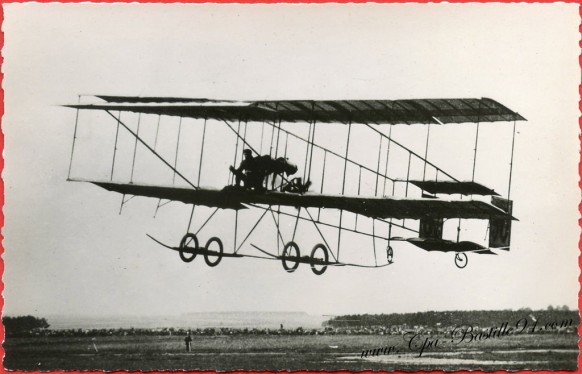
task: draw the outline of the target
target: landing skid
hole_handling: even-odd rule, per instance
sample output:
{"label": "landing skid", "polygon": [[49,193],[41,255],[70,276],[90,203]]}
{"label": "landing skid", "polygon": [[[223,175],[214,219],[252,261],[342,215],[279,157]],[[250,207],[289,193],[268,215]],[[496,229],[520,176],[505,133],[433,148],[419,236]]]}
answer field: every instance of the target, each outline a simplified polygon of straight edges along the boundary
{"label": "landing skid", "polygon": [[[282,255],[275,255],[268,252],[253,244],[251,246],[263,253],[267,255],[272,259],[282,261],[284,269],[288,272],[294,272],[300,263],[303,263],[311,265],[312,270],[315,274],[319,275],[323,274],[328,266],[335,266],[337,267],[348,266],[364,268],[377,268],[386,267],[394,262],[391,262],[380,265],[365,265],[350,263],[336,262],[314,257],[318,249],[322,252],[323,245],[316,245],[313,250],[311,256],[300,256],[298,250],[294,242],[289,242],[285,247]],[[289,248],[296,248],[297,250],[295,254],[291,255],[290,251],[286,250]]]}
{"label": "landing skid", "polygon": [[[149,238],[161,246],[166,248],[180,253],[181,257],[184,262],[191,262],[198,254],[202,255],[206,257],[218,257],[221,259],[225,257],[237,257],[243,258],[243,257],[264,259],[268,260],[272,260],[272,258],[268,257],[257,256],[245,254],[231,253],[226,253],[218,251],[214,251],[208,250],[204,247],[194,246],[196,247],[181,247],[183,246],[176,247],[166,244],[150,235],[146,234]],[[194,256],[186,257],[186,254],[190,254]],[[215,265],[214,266],[218,265],[218,261],[214,261]],[[184,238],[188,237],[187,234]],[[187,260],[183,259],[186,258]]]}

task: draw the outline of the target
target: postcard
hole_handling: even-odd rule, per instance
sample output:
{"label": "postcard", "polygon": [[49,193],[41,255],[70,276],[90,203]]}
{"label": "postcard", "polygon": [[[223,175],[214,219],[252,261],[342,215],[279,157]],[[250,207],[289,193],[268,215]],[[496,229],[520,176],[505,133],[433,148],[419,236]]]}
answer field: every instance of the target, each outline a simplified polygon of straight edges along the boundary
{"label": "postcard", "polygon": [[579,224],[579,13],[577,4],[110,4],[12,3],[3,5],[4,170],[3,283],[4,368],[17,371],[308,370],[341,371],[576,370],[578,366]]}

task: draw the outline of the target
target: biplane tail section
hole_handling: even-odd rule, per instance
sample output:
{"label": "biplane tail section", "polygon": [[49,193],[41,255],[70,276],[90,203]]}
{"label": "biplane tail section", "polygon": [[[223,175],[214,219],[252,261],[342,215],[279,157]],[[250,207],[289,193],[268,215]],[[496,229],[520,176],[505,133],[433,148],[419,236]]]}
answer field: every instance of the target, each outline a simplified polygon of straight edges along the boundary
{"label": "biplane tail section", "polygon": [[471,195],[494,196],[500,196],[495,191],[481,184],[471,181],[425,181],[409,180],[408,182],[418,187],[423,191],[433,195],[442,194],[453,195],[451,194]]}
{"label": "biplane tail section", "polygon": [[512,213],[513,202],[514,201],[494,196],[493,195],[491,204],[501,209],[507,213],[508,218],[492,218],[489,220],[490,224],[489,239],[489,248],[496,248],[505,250],[509,250],[511,235],[511,223],[512,219],[510,218]]}
{"label": "biplane tail section", "polygon": [[495,255],[495,253],[480,244],[469,241],[462,241],[458,242],[449,240],[426,238],[410,238],[404,240],[426,251],[449,252],[459,253],[468,252],[483,254],[491,254]]}

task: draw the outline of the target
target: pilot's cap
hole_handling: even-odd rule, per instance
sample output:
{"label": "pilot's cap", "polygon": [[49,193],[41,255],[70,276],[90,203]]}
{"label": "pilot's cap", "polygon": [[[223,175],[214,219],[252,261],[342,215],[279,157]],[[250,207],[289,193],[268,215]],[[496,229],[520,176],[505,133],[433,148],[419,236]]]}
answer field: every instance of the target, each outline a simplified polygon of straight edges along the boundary
{"label": "pilot's cap", "polygon": [[252,155],[252,151],[249,149],[244,149],[243,152],[244,155],[248,155],[250,156]]}

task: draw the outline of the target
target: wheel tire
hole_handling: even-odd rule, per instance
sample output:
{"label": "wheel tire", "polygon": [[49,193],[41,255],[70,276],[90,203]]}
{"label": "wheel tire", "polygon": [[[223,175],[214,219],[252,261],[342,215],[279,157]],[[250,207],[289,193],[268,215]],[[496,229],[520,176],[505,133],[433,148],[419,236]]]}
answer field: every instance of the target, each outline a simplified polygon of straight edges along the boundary
{"label": "wheel tire", "polygon": [[468,258],[466,254],[467,253],[456,253],[455,258],[455,265],[459,268],[461,269],[466,267],[468,263]]}
{"label": "wheel tire", "polygon": [[317,269],[316,266],[317,265],[315,260],[321,260],[316,258],[315,256],[320,248],[323,252],[323,262],[327,263],[329,260],[329,256],[328,251],[325,245],[320,243],[320,244],[315,245],[312,251],[310,256],[311,262],[310,264],[312,272],[317,275],[322,275],[326,270],[328,266],[327,265],[323,265],[322,269]]}
{"label": "wheel tire", "polygon": [[195,259],[196,255],[196,253],[190,253],[182,251],[182,249],[186,249],[186,248],[190,249],[193,248],[187,245],[190,244],[189,239],[194,242],[195,246],[193,249],[198,249],[199,247],[198,239],[197,239],[196,235],[195,235],[191,233],[187,233],[182,239],[180,243],[180,249],[179,253],[181,260],[187,263],[191,262]]}
{"label": "wheel tire", "polygon": [[389,264],[393,263],[393,254],[394,256],[393,250],[391,246],[388,246],[387,251],[387,260]]}
{"label": "wheel tire", "polygon": [[[299,265],[299,261],[294,261],[289,259],[290,257],[294,258],[299,259],[300,255],[300,251],[298,246],[296,243],[291,241],[284,246],[282,257],[282,263],[283,267],[287,272],[292,273],[297,269]],[[293,256],[290,251],[294,251],[295,253]],[[289,266],[288,260],[291,264],[292,262],[292,266]]]}
{"label": "wheel tire", "polygon": [[218,265],[221,261],[223,253],[223,245],[221,241],[218,237],[211,237],[207,242],[205,246],[206,251],[209,251],[210,246],[212,242],[216,242],[217,243],[219,247],[219,252],[218,250],[219,255],[216,256],[216,260],[213,262],[210,258],[215,256],[209,256],[207,252],[204,255],[204,259],[207,265],[211,267],[214,267]]}

